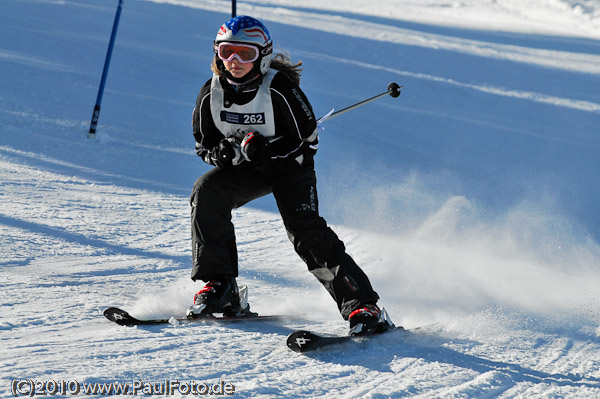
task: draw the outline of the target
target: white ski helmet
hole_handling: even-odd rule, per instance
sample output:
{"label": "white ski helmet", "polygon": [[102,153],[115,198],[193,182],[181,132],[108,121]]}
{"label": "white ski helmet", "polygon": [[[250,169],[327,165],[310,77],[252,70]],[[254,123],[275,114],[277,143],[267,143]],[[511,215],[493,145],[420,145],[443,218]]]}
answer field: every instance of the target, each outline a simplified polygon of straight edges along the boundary
{"label": "white ski helmet", "polygon": [[272,57],[273,45],[269,30],[258,20],[249,16],[237,16],[227,21],[220,27],[213,45],[213,49],[217,55],[219,43],[223,42],[242,43],[254,45],[259,49],[259,57],[256,62],[261,74],[267,73],[270,67]]}

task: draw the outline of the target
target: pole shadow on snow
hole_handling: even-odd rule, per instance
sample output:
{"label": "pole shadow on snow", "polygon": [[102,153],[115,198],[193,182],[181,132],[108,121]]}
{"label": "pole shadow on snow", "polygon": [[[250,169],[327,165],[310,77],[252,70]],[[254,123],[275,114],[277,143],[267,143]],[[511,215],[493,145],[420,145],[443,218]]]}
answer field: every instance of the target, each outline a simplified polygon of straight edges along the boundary
{"label": "pole shadow on snow", "polygon": [[189,263],[189,257],[168,255],[164,253],[135,248],[130,248],[125,246],[113,244],[104,240],[91,238],[79,233],[70,232],[64,229],[27,221],[20,219],[4,215],[0,215],[0,224],[11,227],[23,230],[28,230],[34,233],[41,234],[72,243],[80,245],[94,247],[98,249],[107,251],[110,255],[130,255],[153,259],[160,259],[173,260],[181,264]]}

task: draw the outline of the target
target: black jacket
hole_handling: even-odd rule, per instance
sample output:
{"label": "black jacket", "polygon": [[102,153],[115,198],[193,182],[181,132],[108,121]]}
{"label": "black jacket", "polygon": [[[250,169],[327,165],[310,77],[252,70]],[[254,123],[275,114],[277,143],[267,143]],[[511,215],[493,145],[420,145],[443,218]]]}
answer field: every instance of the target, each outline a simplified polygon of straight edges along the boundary
{"label": "black jacket", "polygon": [[[312,157],[318,148],[318,140],[316,119],[312,107],[305,95],[295,82],[282,72],[278,72],[273,78],[270,89],[275,121],[276,140],[269,144],[269,152],[271,160],[271,167],[278,167],[303,155],[303,164],[312,164]],[[196,142],[196,152],[205,162],[212,164],[209,154],[225,136],[215,126],[211,113],[210,100],[211,78],[202,87],[198,96],[193,114],[193,132]],[[219,78],[225,93],[224,102],[228,101],[240,105],[246,104],[253,99],[257,92],[257,87],[237,91],[223,78]]]}

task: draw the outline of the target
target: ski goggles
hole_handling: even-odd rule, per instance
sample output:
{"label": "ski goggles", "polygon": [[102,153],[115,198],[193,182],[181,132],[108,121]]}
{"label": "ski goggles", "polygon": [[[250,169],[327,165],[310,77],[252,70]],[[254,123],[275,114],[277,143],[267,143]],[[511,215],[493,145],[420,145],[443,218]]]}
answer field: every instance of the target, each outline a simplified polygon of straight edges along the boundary
{"label": "ski goggles", "polygon": [[259,50],[256,46],[245,44],[240,43],[220,42],[215,49],[219,58],[224,61],[231,62],[233,58],[237,58],[239,62],[244,63],[249,63],[253,62],[257,60],[259,56]]}

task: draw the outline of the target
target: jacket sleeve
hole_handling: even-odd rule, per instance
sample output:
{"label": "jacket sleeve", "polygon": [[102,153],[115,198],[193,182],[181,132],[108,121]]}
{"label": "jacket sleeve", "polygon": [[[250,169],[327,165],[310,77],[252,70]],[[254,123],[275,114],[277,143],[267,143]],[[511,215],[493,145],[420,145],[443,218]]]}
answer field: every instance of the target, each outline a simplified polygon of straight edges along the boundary
{"label": "jacket sleeve", "polygon": [[193,111],[192,121],[193,133],[196,143],[195,153],[202,158],[207,163],[213,165],[211,154],[212,151],[223,137],[222,133],[216,128],[212,118],[210,106],[210,92],[211,80],[209,79],[203,86],[200,91],[197,98],[195,107]]}
{"label": "jacket sleeve", "polygon": [[275,125],[277,136],[283,137],[271,144],[271,153],[274,158],[296,159],[300,164],[308,161],[312,162],[312,157],[318,149],[318,133],[316,119],[311,105],[303,91],[287,76],[280,72],[275,76],[271,85],[271,94],[275,116]]}

